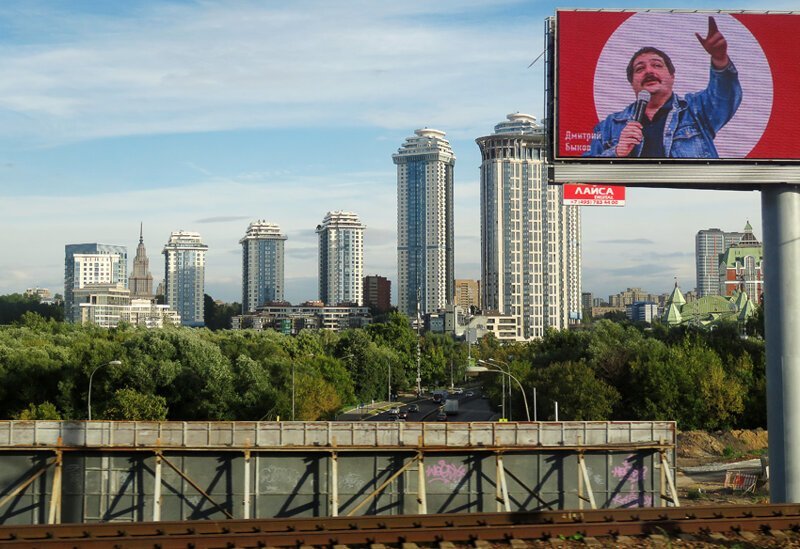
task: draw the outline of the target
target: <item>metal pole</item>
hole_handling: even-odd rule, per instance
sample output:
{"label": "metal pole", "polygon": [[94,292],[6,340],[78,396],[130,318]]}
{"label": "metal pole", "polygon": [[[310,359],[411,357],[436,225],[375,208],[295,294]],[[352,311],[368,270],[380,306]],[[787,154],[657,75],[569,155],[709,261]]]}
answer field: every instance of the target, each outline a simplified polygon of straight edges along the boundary
{"label": "metal pole", "polygon": [[417,374],[416,376],[417,392],[418,399],[421,395],[421,366],[420,333],[421,318],[420,309],[421,290],[418,286],[417,291],[417,354],[416,358]]}
{"label": "metal pole", "polygon": [[[770,433],[769,455],[770,463],[770,498],[773,503],[800,503],[800,400],[797,396],[800,385],[800,325],[800,316],[796,313],[800,305],[800,284],[797,279],[800,266],[800,187],[793,185],[767,185],[761,189],[764,248],[764,294],[768,429]],[[749,296],[755,300],[759,296]]]}
{"label": "metal pole", "polygon": [[538,422],[537,411],[537,392],[536,387],[533,387],[533,404],[534,422]]}
{"label": "metal pole", "polygon": [[[489,358],[488,362],[497,368],[501,370],[503,374],[510,375],[510,371],[511,369],[509,364],[499,360],[491,358]],[[503,397],[507,394],[508,398],[508,417],[507,419],[511,420],[513,414],[512,410],[511,391],[511,384],[509,383],[507,387],[503,382]],[[503,416],[506,417],[505,410],[505,406],[504,409]]]}
{"label": "metal pole", "polygon": [[154,484],[153,516],[152,518],[153,522],[158,522],[161,518],[161,496],[162,474],[162,461],[160,453],[156,453],[155,459]]}
{"label": "metal pole", "polygon": [[392,401],[391,384],[391,362],[388,362],[388,400],[391,404]]}
{"label": "metal pole", "polygon": [[295,419],[295,365],[293,361],[292,364],[292,399],[291,403],[292,407],[292,421],[296,420]]}
{"label": "metal pole", "polygon": [[99,365],[94,368],[90,375],[89,381],[87,402],[88,408],[88,420],[92,421],[92,409],[91,405],[92,387],[93,377],[96,372],[101,368],[105,366],[116,365],[120,365],[122,361],[114,360],[109,362],[105,363]]}
{"label": "metal pole", "polygon": [[555,408],[555,421],[557,422],[559,421],[558,414],[558,402],[556,401],[554,402]]}
{"label": "metal pole", "polygon": [[331,516],[336,517],[339,513],[338,475],[338,457],[336,452],[331,453],[331,476],[329,480],[331,499]]}
{"label": "metal pole", "polygon": [[424,455],[420,451],[418,459],[418,514],[427,514],[426,478],[424,464]]}
{"label": "metal pole", "polygon": [[243,519],[250,519],[250,507],[251,503],[250,484],[250,464],[251,456],[249,450],[245,450],[244,454],[243,481]]}
{"label": "metal pole", "polygon": [[[506,419],[506,394],[505,381],[505,377],[504,375],[501,379],[502,385],[502,402],[501,400],[502,406],[502,415],[503,419]],[[504,372],[500,372],[504,374],[506,373]]]}
{"label": "metal pole", "polygon": [[[516,382],[519,388],[522,395],[526,414],[527,421],[529,422],[531,421],[527,398],[522,385],[518,378],[517,378],[510,373],[507,373],[508,376]],[[510,382],[509,385],[510,387]]]}

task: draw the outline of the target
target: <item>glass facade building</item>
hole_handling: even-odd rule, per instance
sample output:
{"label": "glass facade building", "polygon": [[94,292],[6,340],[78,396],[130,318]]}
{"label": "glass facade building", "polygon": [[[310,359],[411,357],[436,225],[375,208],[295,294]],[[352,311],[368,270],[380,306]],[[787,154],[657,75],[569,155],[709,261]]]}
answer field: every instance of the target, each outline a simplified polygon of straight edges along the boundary
{"label": "glass facade building", "polygon": [[454,297],[454,249],[453,188],[455,157],[444,132],[432,129],[420,129],[401,146],[393,158],[397,168],[398,202],[397,214],[398,262],[398,310],[411,317],[416,317],[418,307],[421,314],[433,313],[445,309]]}
{"label": "glass facade building", "polygon": [[284,301],[284,244],[287,239],[281,232],[278,225],[261,220],[249,224],[246,235],[238,242],[242,245],[242,307],[243,313],[251,312],[267,303],[280,301]]}
{"label": "glass facade building", "polygon": [[205,257],[208,246],[203,244],[199,232],[178,231],[172,233],[162,252],[165,257],[165,297],[167,305],[181,316],[181,325],[196,327],[204,326],[204,285]]}

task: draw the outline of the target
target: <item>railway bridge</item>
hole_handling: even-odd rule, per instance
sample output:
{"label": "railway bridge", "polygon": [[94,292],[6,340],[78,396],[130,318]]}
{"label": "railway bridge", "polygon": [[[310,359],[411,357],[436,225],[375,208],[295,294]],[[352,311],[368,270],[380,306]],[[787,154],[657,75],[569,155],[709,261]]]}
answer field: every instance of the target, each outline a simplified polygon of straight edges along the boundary
{"label": "railway bridge", "polygon": [[56,524],[61,523],[247,519],[254,518],[416,514],[640,507],[679,505],[674,484],[675,422],[476,422],[472,423],[338,422],[216,422],[0,421],[0,524]]}

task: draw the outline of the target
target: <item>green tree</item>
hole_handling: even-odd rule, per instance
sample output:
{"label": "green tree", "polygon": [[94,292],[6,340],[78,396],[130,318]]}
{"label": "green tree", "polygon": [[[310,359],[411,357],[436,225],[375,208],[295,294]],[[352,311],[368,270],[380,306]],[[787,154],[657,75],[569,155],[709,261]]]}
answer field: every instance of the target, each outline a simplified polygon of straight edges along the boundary
{"label": "green tree", "polygon": [[209,294],[204,294],[204,323],[207,328],[211,330],[226,330],[231,328],[231,317],[241,314],[241,304],[237,303],[217,303]]}
{"label": "green tree", "polygon": [[61,415],[55,405],[47,401],[37,405],[32,403],[31,402],[27,408],[21,411],[16,415],[16,419],[21,420],[60,420],[62,419]]}
{"label": "green tree", "polygon": [[144,394],[129,388],[124,388],[116,390],[102,415],[105,419],[136,421],[161,421],[166,420],[168,410],[165,397],[149,394]]}
{"label": "green tree", "polygon": [[42,303],[38,296],[26,296],[16,293],[14,294],[4,295],[0,296],[0,324],[10,324],[21,320],[24,315],[29,314],[35,314],[44,319],[51,319],[55,321],[63,321],[63,307],[55,304],[46,303]]}
{"label": "green tree", "polygon": [[616,389],[595,375],[593,369],[584,362],[552,363],[549,367],[532,370],[528,382],[537,388],[538,404],[543,413],[538,414],[540,419],[545,418],[554,419],[554,403],[558,402],[560,420],[586,421],[600,421],[610,419],[612,411],[620,396]]}

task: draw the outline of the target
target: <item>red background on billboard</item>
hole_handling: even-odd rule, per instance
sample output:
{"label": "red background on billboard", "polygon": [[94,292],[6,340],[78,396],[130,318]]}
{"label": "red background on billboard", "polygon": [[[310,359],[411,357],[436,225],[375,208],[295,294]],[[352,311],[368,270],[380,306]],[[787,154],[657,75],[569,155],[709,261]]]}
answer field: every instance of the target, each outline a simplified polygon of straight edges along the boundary
{"label": "red background on billboard", "polygon": [[[594,75],[599,58],[606,43],[617,28],[637,12],[559,11],[557,15],[557,105],[556,122],[557,156],[562,157],[581,157],[581,152],[566,150],[563,128],[590,133],[599,121],[594,100]],[[795,43],[800,33],[800,15],[776,14],[731,14],[747,28],[762,48],[773,75],[773,99],[771,116],[761,138],[745,159],[765,160],[774,159],[800,160],[800,63],[795,52]]]}
{"label": "red background on billboard", "polygon": [[[609,38],[620,24],[634,13],[596,12],[557,12],[557,42],[559,65],[557,69],[558,87],[558,113],[557,120],[558,128],[580,128],[590,132],[598,122],[593,93],[594,73],[602,50]],[[561,130],[557,129],[558,156],[580,156],[580,153],[567,152]],[[568,24],[562,24],[562,19],[565,15],[568,19]],[[603,21],[599,24],[598,15],[602,15]],[[588,85],[575,84],[586,81]],[[566,58],[570,61],[566,63],[561,61]]]}
{"label": "red background on billboard", "polygon": [[[603,200],[625,200],[625,191],[626,187],[622,186],[587,184],[563,184],[563,198],[566,200],[590,200],[594,199]],[[593,195],[585,192],[585,189],[601,187],[604,191],[610,189],[610,194],[603,194]],[[578,194],[580,188],[586,194]]]}
{"label": "red background on billboard", "polygon": [[769,158],[800,159],[800,143],[797,139],[800,122],[800,62],[795,51],[800,30],[800,15],[762,14],[733,14],[749,30],[760,44],[769,63],[773,76],[773,106],[769,122],[760,140],[749,154],[748,158]]}

